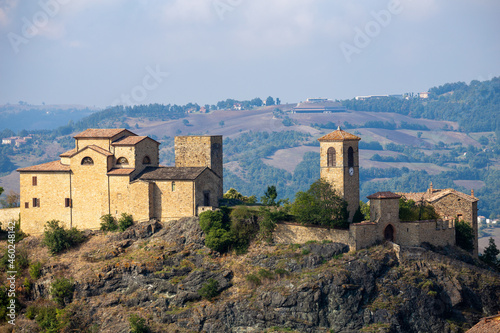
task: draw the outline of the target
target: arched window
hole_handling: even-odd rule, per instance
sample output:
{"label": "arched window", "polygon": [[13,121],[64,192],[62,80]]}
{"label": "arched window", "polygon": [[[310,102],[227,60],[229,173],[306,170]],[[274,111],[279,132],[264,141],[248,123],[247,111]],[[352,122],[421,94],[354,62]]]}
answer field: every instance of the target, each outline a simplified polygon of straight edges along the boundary
{"label": "arched window", "polygon": [[351,147],[349,147],[348,152],[348,167],[353,167],[354,165],[354,155],[353,148]]}
{"label": "arched window", "polygon": [[336,166],[336,152],[334,148],[333,147],[329,147],[327,151],[327,165],[328,167],[332,167]]}
{"label": "arched window", "polygon": [[143,162],[141,162],[145,165],[147,165],[151,164],[151,161],[149,157],[147,156],[146,155],[143,159]]}
{"label": "arched window", "polygon": [[93,159],[90,157],[84,157],[81,162],[81,165],[93,165],[94,163]]}
{"label": "arched window", "polygon": [[118,165],[127,165],[129,164],[127,159],[125,157],[122,157],[118,158],[118,159],[116,163]]}

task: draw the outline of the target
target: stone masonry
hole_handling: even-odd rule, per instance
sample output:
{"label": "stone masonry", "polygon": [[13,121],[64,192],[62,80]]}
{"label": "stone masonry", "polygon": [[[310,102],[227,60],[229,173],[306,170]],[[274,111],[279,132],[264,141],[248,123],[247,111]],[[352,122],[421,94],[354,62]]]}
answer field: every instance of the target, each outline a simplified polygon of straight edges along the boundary
{"label": "stone masonry", "polygon": [[196,215],[200,207],[212,208],[218,206],[218,201],[222,196],[222,136],[199,136],[176,138],[176,167],[159,166],[159,143],[151,138],[137,135],[127,129],[89,129],[75,136],[75,148],[60,155],[60,160],[20,169],[21,201],[21,227],[25,232],[36,234],[43,232],[45,223],[50,220],[58,220],[67,227],[76,227],[80,229],[98,229],[100,225],[100,217],[107,214],[118,217],[123,213],[131,214],[136,221],[149,221],[152,217],[162,221]]}

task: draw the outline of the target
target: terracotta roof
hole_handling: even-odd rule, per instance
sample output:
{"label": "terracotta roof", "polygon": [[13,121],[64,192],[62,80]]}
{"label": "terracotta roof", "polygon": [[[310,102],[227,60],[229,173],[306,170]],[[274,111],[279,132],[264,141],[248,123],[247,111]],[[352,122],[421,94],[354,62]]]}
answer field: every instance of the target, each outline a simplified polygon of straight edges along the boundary
{"label": "terracotta roof", "polygon": [[17,169],[18,172],[47,172],[56,171],[69,172],[70,170],[70,166],[68,165],[64,165],[58,160],[56,161],[50,162],[38,165]]}
{"label": "terracotta roof", "polygon": [[378,192],[371,195],[366,198],[370,199],[397,199],[401,198],[401,196],[392,192],[388,191],[384,192]]}
{"label": "terracotta roof", "polygon": [[111,144],[114,146],[128,146],[135,145],[145,139],[149,139],[157,143],[159,143],[157,141],[153,139],[146,136],[126,136],[128,137],[121,138],[116,141],[115,141]]}
{"label": "terracotta roof", "polygon": [[147,180],[194,180],[208,167],[148,167],[138,175],[136,179]]}
{"label": "terracotta roof", "polygon": [[320,141],[338,141],[361,140],[361,138],[357,136],[347,132],[343,131],[339,126],[337,130],[325,135],[317,140]]}
{"label": "terracotta roof", "polygon": [[87,149],[91,149],[106,156],[113,156],[113,154],[105,149],[102,148],[98,146],[94,145],[89,145],[78,151],[77,153],[79,153]]}
{"label": "terracotta roof", "polygon": [[461,192],[457,191],[453,189],[433,189],[431,193],[431,191],[412,193],[397,193],[403,196],[408,200],[412,200],[416,202],[426,201],[429,202],[433,202],[438,200],[446,196],[451,194],[456,195],[463,199],[471,202],[475,202],[479,200],[478,198],[470,196]]}
{"label": "terracotta roof", "polygon": [[477,324],[467,331],[467,333],[496,333],[500,332],[500,314],[497,314],[497,315],[485,318],[482,318]]}
{"label": "terracotta roof", "polygon": [[115,169],[111,169],[110,171],[108,171],[107,175],[129,175],[136,169],[130,168],[119,168]]}
{"label": "terracotta roof", "polygon": [[126,131],[132,134],[132,135],[136,135],[135,134],[126,129],[88,129],[74,136],[74,138],[111,138],[122,132]]}
{"label": "terracotta roof", "polygon": [[70,157],[74,155],[77,151],[77,149],[75,148],[72,149],[63,153],[58,156],[62,157]]}

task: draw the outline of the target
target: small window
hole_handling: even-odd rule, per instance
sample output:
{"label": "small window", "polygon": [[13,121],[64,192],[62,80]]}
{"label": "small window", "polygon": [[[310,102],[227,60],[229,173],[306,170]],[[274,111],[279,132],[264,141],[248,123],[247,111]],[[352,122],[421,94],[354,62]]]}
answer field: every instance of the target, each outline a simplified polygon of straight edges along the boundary
{"label": "small window", "polygon": [[143,160],[143,165],[147,165],[151,164],[151,160],[150,160],[149,156],[145,156]]}
{"label": "small window", "polygon": [[65,198],[65,207],[72,207],[72,199],[70,198]]}
{"label": "small window", "polygon": [[40,207],[40,199],[38,198],[33,198],[32,201],[32,207]]}
{"label": "small window", "polygon": [[210,206],[210,191],[204,191],[203,196],[204,194],[204,206]]}
{"label": "small window", "polygon": [[28,209],[29,207],[29,202],[25,202],[25,209]]}
{"label": "small window", "polygon": [[175,182],[172,182],[171,188],[172,186],[172,192],[175,192],[175,188],[176,186]]}
{"label": "small window", "polygon": [[129,164],[127,159],[124,157],[120,157],[117,161],[117,165],[127,165]]}
{"label": "small window", "polygon": [[81,165],[94,165],[94,162],[92,158],[90,157],[84,157],[81,162]]}
{"label": "small window", "polygon": [[353,167],[354,165],[354,155],[353,148],[351,147],[349,147],[348,152],[348,167]]}
{"label": "small window", "polygon": [[335,167],[336,165],[336,152],[334,148],[333,147],[329,147],[327,151],[327,166],[330,167]]}
{"label": "small window", "polygon": [[32,179],[32,186],[37,186],[37,176],[33,176]]}

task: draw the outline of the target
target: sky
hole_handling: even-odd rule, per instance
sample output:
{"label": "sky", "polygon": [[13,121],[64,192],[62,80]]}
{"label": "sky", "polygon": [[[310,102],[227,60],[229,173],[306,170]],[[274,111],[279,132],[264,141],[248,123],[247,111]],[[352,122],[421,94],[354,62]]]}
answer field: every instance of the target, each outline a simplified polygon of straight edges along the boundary
{"label": "sky", "polygon": [[500,74],[500,0],[184,0],[0,0],[0,104],[24,102],[32,104],[77,104],[99,107],[121,104],[127,105],[157,103],[184,104],[188,103],[211,104],[230,98],[242,100],[272,96],[286,103],[298,102],[310,97],[346,99],[361,95],[419,92],[449,82],[491,79]]}

